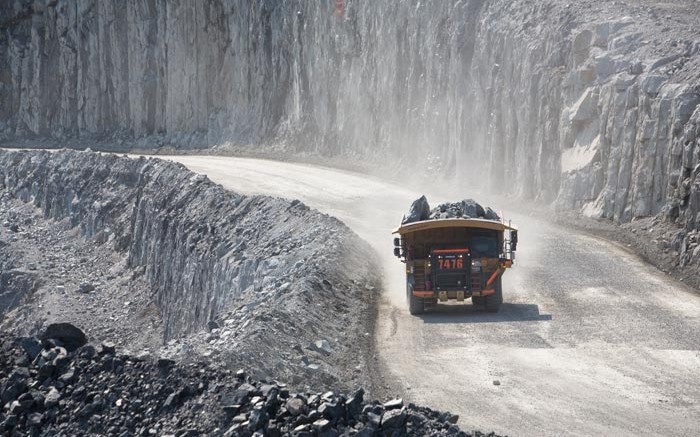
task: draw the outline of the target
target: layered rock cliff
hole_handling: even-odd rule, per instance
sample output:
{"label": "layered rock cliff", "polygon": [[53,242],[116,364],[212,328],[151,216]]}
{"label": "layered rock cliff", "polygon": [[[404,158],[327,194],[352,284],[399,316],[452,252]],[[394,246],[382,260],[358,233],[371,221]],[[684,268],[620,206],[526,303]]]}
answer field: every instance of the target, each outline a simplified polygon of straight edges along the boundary
{"label": "layered rock cliff", "polygon": [[698,140],[696,132],[700,97],[700,44],[698,3],[694,0],[609,2],[548,0],[542,2],[463,0],[435,2],[269,0],[258,2],[237,1],[38,1],[5,2],[0,7],[2,38],[0,46],[0,131],[6,143],[28,138],[98,142],[110,147],[205,147],[226,142],[258,148],[281,143],[292,153],[384,159],[399,169],[417,169],[425,175],[444,175],[501,192],[507,192],[622,222],[659,213],[689,229],[697,229]]}

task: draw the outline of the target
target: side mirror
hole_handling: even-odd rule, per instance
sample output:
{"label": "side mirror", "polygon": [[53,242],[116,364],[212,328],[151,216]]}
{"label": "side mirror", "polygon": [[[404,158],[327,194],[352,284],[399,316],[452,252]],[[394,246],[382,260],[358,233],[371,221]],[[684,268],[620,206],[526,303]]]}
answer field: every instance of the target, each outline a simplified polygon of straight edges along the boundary
{"label": "side mirror", "polygon": [[401,249],[399,247],[395,247],[394,250],[394,256],[399,257],[401,256]]}
{"label": "side mirror", "polygon": [[517,250],[518,236],[518,232],[516,231],[511,231],[510,237],[511,241],[511,249],[512,251],[516,251]]}
{"label": "side mirror", "polygon": [[394,246],[398,247],[401,246],[400,238],[394,238]]}

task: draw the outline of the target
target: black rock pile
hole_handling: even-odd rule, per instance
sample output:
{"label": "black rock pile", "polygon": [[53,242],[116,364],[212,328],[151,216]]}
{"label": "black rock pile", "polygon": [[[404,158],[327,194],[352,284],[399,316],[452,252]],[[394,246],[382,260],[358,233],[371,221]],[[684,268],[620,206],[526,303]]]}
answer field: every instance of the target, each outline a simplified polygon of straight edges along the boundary
{"label": "black rock pile", "polygon": [[490,220],[500,220],[499,215],[489,207],[484,207],[473,199],[468,199],[458,202],[441,204],[435,208],[431,209],[425,196],[422,196],[411,204],[409,211],[405,214],[402,221],[402,225],[419,221],[430,220],[456,218],[476,218]]}
{"label": "black rock pile", "polygon": [[70,324],[50,325],[42,338],[11,339],[0,334],[0,394],[2,402],[0,436],[85,436],[102,435],[125,436],[282,436],[367,436],[444,435],[469,436],[456,426],[457,416],[407,404],[398,399],[383,403],[365,402],[361,388],[348,397],[332,392],[312,394],[291,393],[284,384],[268,381],[254,381],[241,370],[236,372],[204,362],[184,364],[165,359],[142,358],[117,353],[114,343],[105,342],[96,347],[87,343],[81,331]]}

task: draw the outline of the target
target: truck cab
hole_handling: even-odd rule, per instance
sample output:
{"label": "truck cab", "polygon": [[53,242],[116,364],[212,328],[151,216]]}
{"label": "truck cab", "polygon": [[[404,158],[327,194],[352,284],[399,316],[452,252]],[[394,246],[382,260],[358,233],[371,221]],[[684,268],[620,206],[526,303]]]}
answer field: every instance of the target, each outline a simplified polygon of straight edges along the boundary
{"label": "truck cab", "polygon": [[501,278],[506,269],[512,267],[517,247],[517,227],[494,220],[453,218],[447,219],[427,220],[405,224],[394,231],[399,237],[394,240],[394,254],[406,264],[406,291],[410,314],[419,314],[424,312],[427,306],[452,300],[463,302],[470,297],[474,305],[489,312],[498,312],[503,301]]}

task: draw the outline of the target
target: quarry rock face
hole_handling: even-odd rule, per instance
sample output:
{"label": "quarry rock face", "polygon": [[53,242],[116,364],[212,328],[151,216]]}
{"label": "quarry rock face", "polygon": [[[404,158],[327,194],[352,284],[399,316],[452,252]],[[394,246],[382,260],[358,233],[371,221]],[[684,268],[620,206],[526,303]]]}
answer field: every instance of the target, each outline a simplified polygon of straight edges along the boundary
{"label": "quarry rock face", "polygon": [[80,3],[24,0],[0,4],[3,20],[0,48],[0,139],[6,143],[35,139],[73,140],[123,149],[173,145],[181,148],[204,147],[227,142],[263,149],[266,144],[281,144],[291,153],[383,159],[399,168],[421,169],[433,177],[446,176],[498,192],[506,192],[624,223],[637,218],[663,214],[689,232],[697,232],[698,106],[700,102],[700,40],[695,30],[698,17],[697,1],[677,2],[661,7],[652,2],[634,3],[550,0],[535,3],[523,1],[346,2],[339,12],[333,2],[220,0],[211,2],[179,1],[88,1]]}

